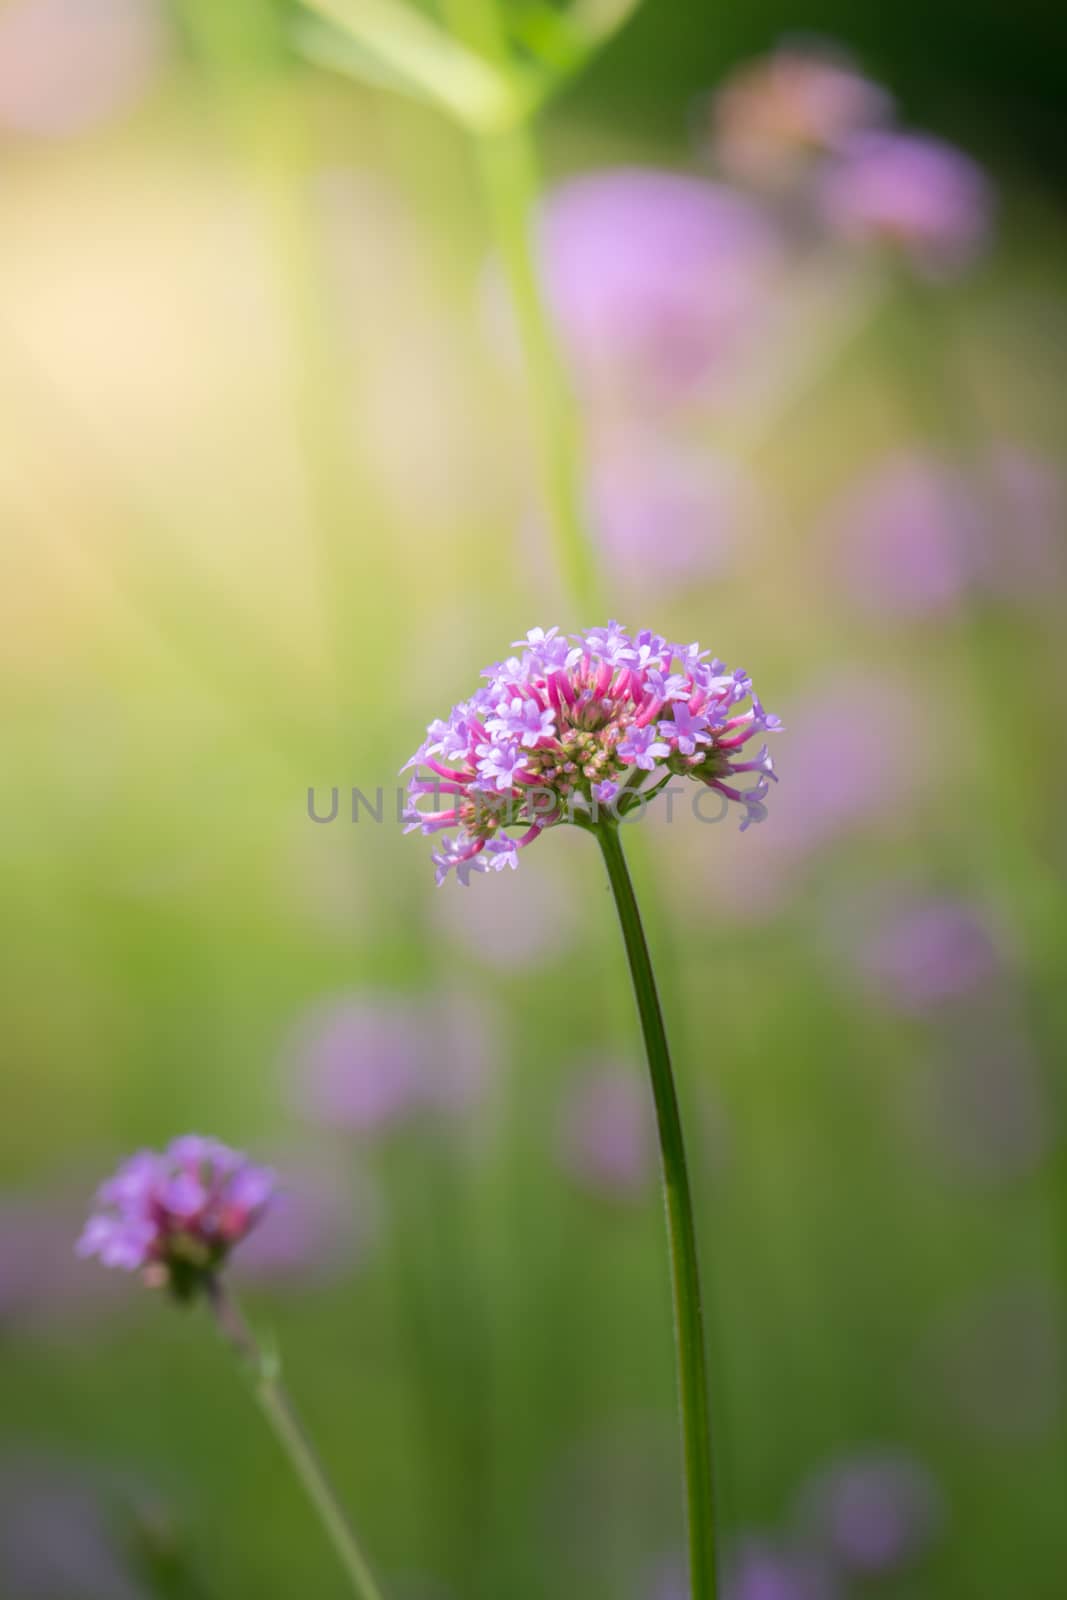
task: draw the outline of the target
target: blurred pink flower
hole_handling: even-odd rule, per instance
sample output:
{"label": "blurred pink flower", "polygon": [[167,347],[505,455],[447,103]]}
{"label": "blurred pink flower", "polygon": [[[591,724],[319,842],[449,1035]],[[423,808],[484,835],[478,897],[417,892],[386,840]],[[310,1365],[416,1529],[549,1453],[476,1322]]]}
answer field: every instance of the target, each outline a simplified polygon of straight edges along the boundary
{"label": "blurred pink flower", "polygon": [[289,1096],[303,1117],[369,1139],[428,1112],[438,1115],[467,1113],[485,1095],[498,1049],[490,1017],[464,1005],[460,996],[405,997],[398,994],[354,995],[317,1004],[297,1023],[286,1050]]}
{"label": "blurred pink flower", "polygon": [[[740,853],[728,837],[719,837],[716,850],[705,854],[705,871],[697,875],[701,909],[727,910],[747,921],[773,915],[800,884],[802,868],[822,849],[840,841],[850,831],[885,830],[913,805],[927,772],[919,747],[925,748],[921,703],[905,684],[842,662],[829,685],[822,682],[787,705],[782,719],[790,734],[781,770],[788,784],[790,804],[777,812],[774,827],[761,829],[752,850]],[[687,885],[695,882],[688,851],[683,866]],[[897,752],[908,747],[914,759],[902,763]]]}
{"label": "blurred pink flower", "polygon": [[799,1503],[801,1523],[839,1569],[859,1579],[890,1574],[910,1565],[926,1550],[939,1531],[943,1515],[940,1493],[930,1474],[914,1460],[904,1454],[875,1452],[846,1457],[815,1475],[802,1490]]}
{"label": "blurred pink flower", "polygon": [[376,1238],[378,1219],[377,1198],[366,1175],[360,1173],[355,1184],[317,1159],[313,1162],[307,1155],[284,1154],[274,1163],[280,1177],[273,1203],[256,1231],[248,1237],[234,1263],[236,1281],[326,1280],[343,1274],[359,1264]]}
{"label": "blurred pink flower", "polygon": [[828,1567],[814,1553],[793,1547],[783,1541],[760,1534],[746,1537],[740,1541],[729,1557],[723,1591],[723,1600],[835,1600],[840,1590]]}
{"label": "blurred pink flower", "polygon": [[825,175],[822,192],[822,211],[829,228],[853,244],[880,246],[898,251],[921,274],[932,279],[950,276],[968,266],[987,242],[991,226],[992,196],[982,170],[964,152],[931,137],[895,132],[872,132],[859,136]]}
{"label": "blurred pink flower", "polygon": [[941,616],[976,591],[1019,600],[1047,599],[1063,582],[1065,569],[1059,532],[1062,516],[1062,484],[1053,466],[1026,450],[1002,441],[968,467],[919,451],[895,454],[860,476],[838,497],[828,516],[834,569],[849,596],[874,616],[918,618]]}
{"label": "blurred pink flower", "polygon": [[847,54],[822,43],[782,43],[773,53],[741,64],[729,76],[713,100],[712,147],[717,164],[730,180],[778,190],[804,176],[817,161],[842,149],[853,135],[883,123],[892,111],[888,92],[860,74]]}
{"label": "blurred pink flower", "polygon": [[351,996],[315,1005],[298,1023],[287,1054],[293,1070],[291,1091],[298,1110],[309,1118],[360,1135],[374,1135],[415,1113],[423,1102],[430,1043],[415,1007],[401,996]]}
{"label": "blurred pink flower", "polygon": [[740,539],[752,521],[758,497],[756,486],[740,467],[700,445],[682,442],[645,429],[608,432],[593,442],[589,497],[591,522],[615,578],[646,596],[666,593],[717,576],[730,563]]}
{"label": "blurred pink flower", "polygon": [[982,511],[966,473],[935,457],[915,453],[892,456],[847,488],[830,515],[836,569],[850,595],[873,613],[916,617],[939,614],[952,607],[987,568]]}
{"label": "blurred pink flower", "polygon": [[776,276],[781,252],[774,228],[753,204],[726,188],[674,172],[637,168],[619,168],[582,175],[550,194],[540,223],[540,250],[550,303],[582,389],[606,401],[650,408],[667,399],[686,399],[724,371],[758,324],[760,308]]}
{"label": "blurred pink flower", "polygon": [[987,987],[1004,969],[1007,955],[1002,940],[978,907],[959,899],[922,893],[902,894],[894,886],[888,888],[884,900],[870,911],[867,927],[847,916],[841,929],[843,949],[857,976],[882,1002],[904,1013],[923,1013]]}
{"label": "blurred pink flower", "polygon": [[156,0],[12,0],[0,9],[0,126],[25,134],[57,137],[75,135],[129,110],[146,91],[164,61],[167,42],[161,7]]}
{"label": "blurred pink flower", "polygon": [[654,1174],[656,1162],[653,1111],[646,1088],[636,1070],[620,1065],[605,1065],[585,1070],[567,1085],[559,1129],[559,1152],[563,1165],[576,1182],[607,1197],[624,1199],[644,1192]]}

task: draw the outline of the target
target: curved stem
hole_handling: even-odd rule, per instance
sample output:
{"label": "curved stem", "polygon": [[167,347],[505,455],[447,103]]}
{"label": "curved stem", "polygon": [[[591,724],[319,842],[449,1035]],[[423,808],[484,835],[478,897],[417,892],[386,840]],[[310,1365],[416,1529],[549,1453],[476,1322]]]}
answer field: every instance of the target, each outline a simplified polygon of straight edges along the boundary
{"label": "curved stem", "polygon": [[[540,187],[539,163],[528,119],[520,118],[513,126],[477,134],[477,148],[485,195],[522,345],[533,412],[544,490],[560,569],[572,599],[583,615],[596,610],[596,574],[582,507],[581,456],[577,412],[539,280],[534,238],[535,216]],[[507,70],[512,66],[496,0],[446,0],[446,12],[458,38]]]}
{"label": "curved stem", "polygon": [[382,1594],[359,1547],[336,1493],[279,1376],[277,1363],[263,1350],[247,1322],[235,1297],[218,1277],[209,1277],[206,1284],[208,1301],[222,1337],[238,1355],[253,1384],[256,1399],[302,1485],[344,1569],[357,1600],[382,1600]]}
{"label": "curved stem", "polygon": [[652,1083],[660,1141],[674,1309],[674,1322],[683,1438],[689,1553],[690,1592],[693,1600],[714,1600],[716,1589],[712,1480],[705,1350],[698,1261],[692,1204],[680,1114],[663,1020],[651,960],[617,824],[606,820],[595,828],[609,878],[627,954]]}

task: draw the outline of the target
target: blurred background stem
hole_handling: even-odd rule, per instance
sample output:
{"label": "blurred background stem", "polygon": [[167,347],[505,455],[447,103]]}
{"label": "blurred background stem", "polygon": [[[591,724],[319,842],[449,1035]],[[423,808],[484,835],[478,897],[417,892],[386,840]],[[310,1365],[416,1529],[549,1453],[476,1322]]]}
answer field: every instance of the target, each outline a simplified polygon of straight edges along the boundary
{"label": "blurred background stem", "polygon": [[243,1315],[237,1300],[219,1278],[210,1276],[206,1280],[207,1298],[220,1334],[233,1349],[252,1382],[257,1401],[303,1487],[343,1567],[357,1600],[383,1600],[335,1491],[280,1378],[276,1360],[263,1350]]}
{"label": "blurred background stem", "polygon": [[[597,611],[595,567],[582,505],[581,451],[577,413],[539,280],[535,235],[536,209],[540,188],[539,162],[529,120],[528,116],[503,129],[475,134],[484,193],[522,347],[546,505],[559,568],[569,599],[583,621]],[[466,44],[506,70],[510,68],[507,40],[495,0],[445,0],[446,15],[454,33]]]}
{"label": "blurred background stem", "polygon": [[713,1600],[716,1593],[712,1481],[705,1350],[698,1261],[692,1203],[681,1118],[652,963],[617,824],[603,820],[596,829],[620,923],[637,1004],[652,1083],[660,1145],[667,1219],[686,1483],[690,1592],[694,1600]]}

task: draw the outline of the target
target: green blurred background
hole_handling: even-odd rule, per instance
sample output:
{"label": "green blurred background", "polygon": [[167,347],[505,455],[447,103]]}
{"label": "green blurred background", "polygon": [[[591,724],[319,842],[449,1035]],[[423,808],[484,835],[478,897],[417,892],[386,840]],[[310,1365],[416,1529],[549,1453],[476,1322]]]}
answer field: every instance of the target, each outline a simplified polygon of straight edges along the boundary
{"label": "green blurred background", "polygon": [[[4,29],[29,0],[0,9],[0,454],[4,1065],[0,1130],[0,1593],[8,1597],[335,1596],[334,1562],[206,1321],[71,1256],[95,1184],[132,1148],[203,1130],[274,1162],[292,1193],[234,1277],[258,1326],[279,1341],[290,1383],[389,1590],[401,1600],[667,1600],[681,1544],[667,1268],[632,1004],[599,861],[582,834],[549,834],[515,874],[435,890],[425,842],[345,813],[347,790],[392,786],[421,733],[533,624],[589,625],[561,593],[535,500],[522,381],[486,316],[489,234],[468,139],[433,110],[305,64],[287,45],[288,13],[256,3],[93,9],[36,0],[44,22]],[[759,830],[648,822],[630,840],[673,1033],[696,1170],[723,1520],[732,1544],[759,1537],[806,1561],[812,1498],[827,1472],[894,1462],[906,1484],[901,1556],[874,1580],[840,1575],[840,1592],[913,1600],[1056,1600],[1066,1592],[1061,1102],[1064,1054],[1063,633],[1064,231],[1050,141],[1062,82],[1050,18],[971,7],[762,6],[739,14],[655,0],[540,122],[547,178],[635,162],[712,176],[700,136],[707,98],[732,63],[798,31],[832,35],[897,96],[903,116],[967,145],[998,188],[996,239],[968,274],[949,285],[819,293],[823,263],[790,258],[768,301],[785,328],[755,345],[740,422],[726,399],[666,430],[732,487],[680,567],[660,559],[671,515],[625,557],[601,540],[605,609],[742,663],[788,727],[774,752],[782,780]],[[981,573],[952,555],[931,596],[894,606],[849,555],[858,481],[916,458],[954,476],[947,503],[920,487],[897,515],[921,550],[981,523]],[[354,1126],[316,1112],[313,1082],[338,1061],[362,1076],[370,1105]],[[342,810],[329,827],[309,821],[306,791],[338,785]],[[737,1590],[741,1600],[822,1600],[798,1587]],[[427,1081],[406,1091],[396,1075],[413,1050]]]}

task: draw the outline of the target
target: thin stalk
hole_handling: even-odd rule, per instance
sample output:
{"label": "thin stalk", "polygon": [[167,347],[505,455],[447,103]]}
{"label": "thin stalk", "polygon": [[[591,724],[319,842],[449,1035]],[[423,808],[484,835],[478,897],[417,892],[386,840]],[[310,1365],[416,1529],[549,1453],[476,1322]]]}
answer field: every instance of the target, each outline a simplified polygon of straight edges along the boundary
{"label": "thin stalk", "polygon": [[344,1569],[357,1600],[383,1600],[381,1592],[362,1553],[336,1493],[281,1380],[276,1362],[263,1350],[242,1313],[239,1303],[219,1278],[207,1279],[207,1298],[221,1336],[237,1354],[252,1383],[257,1402],[300,1481]]}
{"label": "thin stalk", "polygon": [[[576,408],[539,281],[534,236],[537,203],[541,186],[537,152],[528,117],[519,117],[512,126],[475,134],[483,188],[523,350],[544,490],[559,567],[571,599],[583,616],[596,611],[596,574],[582,507],[581,449]],[[446,0],[446,10],[456,36],[506,71],[512,66],[495,0]]]}
{"label": "thin stalk", "polygon": [[658,1124],[666,1207],[684,1459],[689,1555],[689,1577],[692,1600],[715,1600],[716,1586],[713,1496],[705,1349],[698,1260],[692,1204],[681,1119],[662,1014],[650,955],[617,824],[606,820],[595,827],[613,893],[627,955],[647,1055]]}

